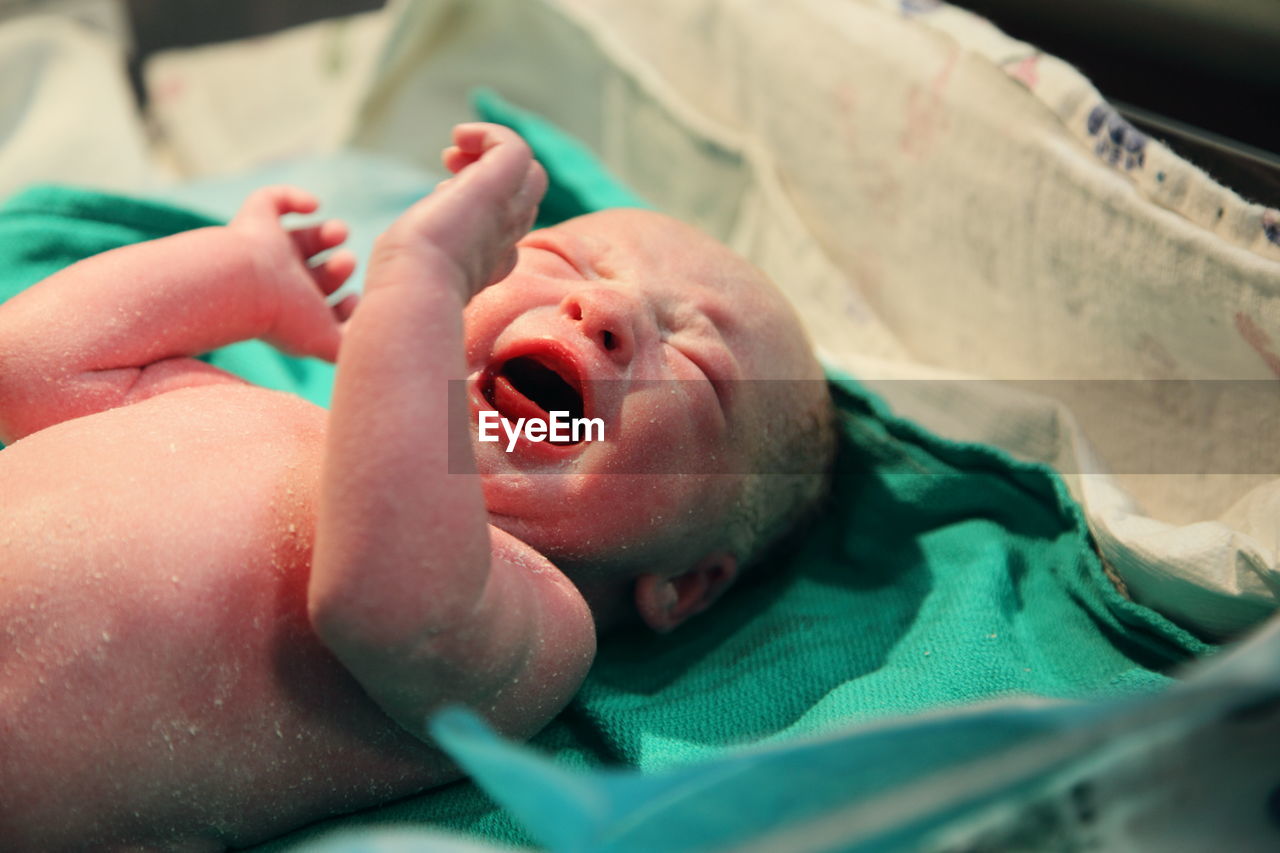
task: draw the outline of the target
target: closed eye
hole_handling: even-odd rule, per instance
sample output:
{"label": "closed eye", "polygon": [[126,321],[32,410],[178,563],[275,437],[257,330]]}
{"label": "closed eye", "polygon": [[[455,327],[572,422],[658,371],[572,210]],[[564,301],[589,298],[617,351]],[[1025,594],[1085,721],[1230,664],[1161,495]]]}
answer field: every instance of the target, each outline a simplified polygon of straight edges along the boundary
{"label": "closed eye", "polygon": [[575,273],[580,277],[587,278],[581,269],[568,257],[560,251],[539,246],[538,248],[550,254],[558,260],[569,267]]}
{"label": "closed eye", "polygon": [[540,232],[533,232],[520,241],[519,246],[541,251],[551,255],[570,268],[580,277],[584,279],[595,279],[600,278],[593,271],[581,265],[575,257],[576,252],[566,250],[559,240],[553,238],[548,234]]}
{"label": "closed eye", "polygon": [[727,385],[713,370],[708,367],[703,359],[699,354],[690,352],[678,347],[672,346],[673,350],[696,369],[704,381],[710,385],[717,399],[718,404],[722,412],[727,412]]}

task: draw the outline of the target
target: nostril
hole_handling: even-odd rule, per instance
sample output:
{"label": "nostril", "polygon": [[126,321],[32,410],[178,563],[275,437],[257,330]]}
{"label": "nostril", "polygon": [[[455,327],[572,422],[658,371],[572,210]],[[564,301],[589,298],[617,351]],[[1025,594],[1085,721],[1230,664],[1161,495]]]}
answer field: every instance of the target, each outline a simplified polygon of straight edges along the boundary
{"label": "nostril", "polygon": [[617,348],[618,344],[616,336],[611,332],[607,330],[602,330],[601,337],[602,345],[606,351],[612,351]]}
{"label": "nostril", "polygon": [[565,310],[570,319],[576,322],[582,320],[582,310],[581,305],[577,299],[568,299],[565,304]]}

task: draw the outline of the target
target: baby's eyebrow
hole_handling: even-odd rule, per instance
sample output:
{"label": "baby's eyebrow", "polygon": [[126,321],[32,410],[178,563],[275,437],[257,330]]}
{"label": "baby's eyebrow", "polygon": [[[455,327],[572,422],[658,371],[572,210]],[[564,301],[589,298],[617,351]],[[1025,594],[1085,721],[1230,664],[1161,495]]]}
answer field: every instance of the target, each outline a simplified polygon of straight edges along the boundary
{"label": "baby's eyebrow", "polygon": [[551,250],[558,254],[586,278],[594,280],[613,278],[615,269],[610,260],[614,253],[611,245],[607,242],[563,232],[551,232],[554,236]]}
{"label": "baby's eyebrow", "polygon": [[548,253],[557,257],[585,279],[593,279],[597,278],[592,268],[588,265],[581,262],[580,255],[559,241],[546,235],[542,232],[533,232],[518,243],[519,247]]}
{"label": "baby's eyebrow", "polygon": [[617,277],[616,250],[608,241],[592,241],[593,245],[588,249],[584,247],[583,254],[590,260],[587,264],[594,278],[612,279]]}

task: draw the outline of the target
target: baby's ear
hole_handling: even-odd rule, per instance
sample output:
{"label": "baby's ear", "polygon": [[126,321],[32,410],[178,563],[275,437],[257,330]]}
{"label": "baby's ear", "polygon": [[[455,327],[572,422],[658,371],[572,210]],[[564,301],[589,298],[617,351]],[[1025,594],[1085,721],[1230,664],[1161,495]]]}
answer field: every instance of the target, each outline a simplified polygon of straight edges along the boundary
{"label": "baby's ear", "polygon": [[690,617],[710,607],[736,579],[739,570],[736,558],[728,552],[714,552],[699,560],[691,569],[674,576],[651,573],[638,576],[635,585],[635,604],[641,619],[654,631],[665,634],[677,627]]}

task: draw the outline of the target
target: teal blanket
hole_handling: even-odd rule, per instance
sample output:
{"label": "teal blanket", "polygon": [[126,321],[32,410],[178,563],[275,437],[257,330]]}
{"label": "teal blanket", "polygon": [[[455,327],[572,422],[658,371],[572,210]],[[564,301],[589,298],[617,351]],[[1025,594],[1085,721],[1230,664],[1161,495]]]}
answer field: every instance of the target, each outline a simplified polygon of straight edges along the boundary
{"label": "teal blanket", "polygon": [[[1051,470],[1015,461],[995,449],[945,441],[896,416],[849,377],[831,376],[844,437],[832,501],[803,547],[775,569],[748,579],[711,612],[667,637],[628,632],[608,639],[577,699],[531,743],[563,769],[622,765],[650,772],[721,760],[743,744],[782,744],[872,721],[1014,695],[1082,699],[1149,694],[1170,685],[1169,669],[1212,648],[1157,614],[1120,596],[1104,575],[1079,509]],[[54,186],[30,189],[0,208],[0,300],[69,263],[95,252],[211,223],[211,219],[168,204]],[[463,783],[301,831],[262,848],[287,851],[338,828],[391,823],[432,824],[512,843],[527,843],[531,837],[474,783]],[[625,192],[586,153],[530,115],[487,97],[482,111],[525,132],[551,175],[556,218],[602,205],[640,202]],[[254,341],[208,355],[211,361],[254,381],[327,403],[331,373],[327,365],[287,358]],[[535,807],[523,815],[543,843],[569,844],[539,823]],[[518,773],[521,759],[512,757],[512,775],[553,794],[551,777]],[[509,802],[498,772],[485,783]],[[468,731],[468,717],[440,731]]]}

